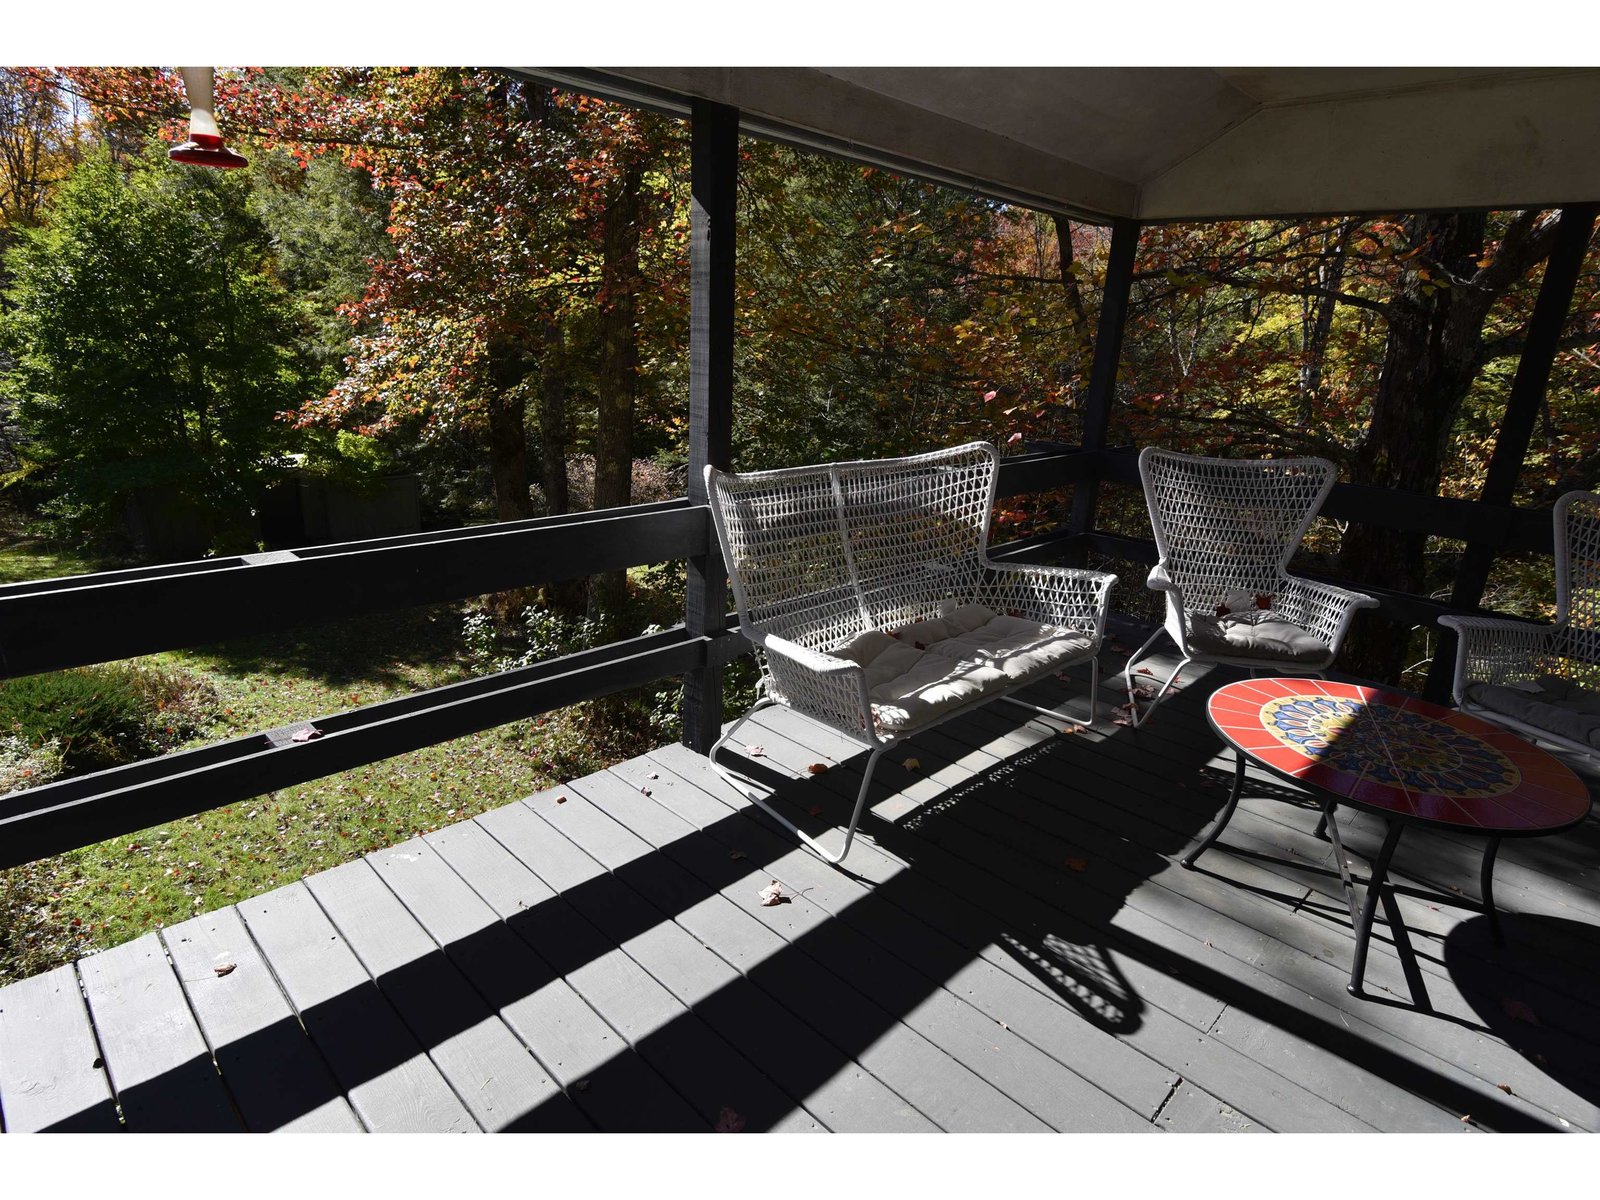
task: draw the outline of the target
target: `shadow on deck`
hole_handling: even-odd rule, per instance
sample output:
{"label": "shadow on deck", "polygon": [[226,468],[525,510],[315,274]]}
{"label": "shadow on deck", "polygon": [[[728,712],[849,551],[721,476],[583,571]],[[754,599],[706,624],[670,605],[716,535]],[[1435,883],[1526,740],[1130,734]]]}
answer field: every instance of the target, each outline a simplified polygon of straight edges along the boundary
{"label": "shadow on deck", "polygon": [[[1501,849],[1496,889],[1510,944],[1494,949],[1474,897],[1481,843],[1454,834],[1409,834],[1395,867],[1403,912],[1437,1012],[1416,1011],[1385,927],[1376,927],[1365,1000],[1344,992],[1354,940],[1330,846],[1311,836],[1317,813],[1305,794],[1255,775],[1224,838],[1191,873],[1175,865],[1221,808],[1232,771],[1202,713],[1215,674],[1195,675],[1138,731],[1110,725],[1064,736],[1001,705],[922,735],[880,767],[872,816],[841,872],[803,852],[684,748],[672,747],[0,990],[0,1106],[8,1130],[900,1130],[1548,1130],[1600,1128],[1600,1017],[1592,986],[1600,967],[1600,823]],[[736,741],[762,748],[741,764],[816,832],[843,824],[861,776],[849,742],[783,710],[765,710]],[[1353,815],[1342,823],[1358,876],[1379,845],[1373,822]],[[1081,708],[1082,680],[1036,687],[1038,702]],[[788,899],[764,908],[756,893],[775,879]]]}

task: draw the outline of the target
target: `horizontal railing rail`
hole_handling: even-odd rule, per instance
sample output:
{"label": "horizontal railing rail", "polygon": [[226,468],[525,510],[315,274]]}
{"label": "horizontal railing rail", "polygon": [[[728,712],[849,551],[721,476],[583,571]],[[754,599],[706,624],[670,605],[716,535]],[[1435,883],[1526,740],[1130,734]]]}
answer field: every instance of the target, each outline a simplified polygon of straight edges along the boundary
{"label": "horizontal railing rail", "polygon": [[701,551],[711,533],[707,510],[683,500],[375,540],[0,586],[0,678],[102,662],[472,596],[682,558]]}
{"label": "horizontal railing rail", "polygon": [[[579,577],[716,551],[707,508],[680,499],[662,503],[396,537],[0,586],[0,677],[78,666]],[[683,626],[523,667],[34,788],[0,798],[0,868],[82,846],[587,700],[730,662],[750,647],[731,627],[731,616],[723,630],[692,637]],[[1507,549],[1550,550],[1548,514],[1338,485],[1325,510],[1331,516],[1490,542]],[[1136,463],[1131,453],[1053,447],[1003,460],[996,492],[1002,499],[1097,480],[1138,486]],[[1146,563],[1156,558],[1153,541],[1098,531],[1056,530],[992,547],[999,561],[1050,562],[1084,550]],[[1368,587],[1393,619],[1426,624],[1454,608],[1433,599]]]}

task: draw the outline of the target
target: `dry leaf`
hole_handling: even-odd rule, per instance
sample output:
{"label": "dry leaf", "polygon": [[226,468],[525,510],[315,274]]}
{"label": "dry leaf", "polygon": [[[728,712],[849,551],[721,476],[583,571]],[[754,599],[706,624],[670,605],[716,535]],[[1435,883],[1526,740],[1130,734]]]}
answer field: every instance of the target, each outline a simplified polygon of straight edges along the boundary
{"label": "dry leaf", "polygon": [[808,772],[813,775],[824,773],[828,768],[826,764],[820,763],[812,763],[807,768]]}
{"label": "dry leaf", "polygon": [[761,906],[775,906],[788,900],[779,882],[774,880],[770,882],[768,886],[762,889],[758,894]]}
{"label": "dry leaf", "polygon": [[303,743],[323,736],[322,731],[312,726],[307,726],[296,731],[291,737],[291,741],[298,743]]}
{"label": "dry leaf", "polygon": [[639,790],[644,796],[652,796],[652,789],[647,786],[640,785]]}
{"label": "dry leaf", "polygon": [[1134,727],[1134,721],[1126,716],[1118,715],[1113,718],[1113,724],[1126,727]]}
{"label": "dry leaf", "polygon": [[920,766],[920,760],[915,757],[908,757],[903,764],[904,768],[909,771],[916,771]]}
{"label": "dry leaf", "polygon": [[564,795],[560,795],[555,798],[555,804],[563,804],[567,802],[567,797]]}
{"label": "dry leaf", "polygon": [[743,860],[748,858],[747,852],[737,849],[729,850],[729,858],[732,860]]}
{"label": "dry leaf", "polygon": [[1496,1085],[1498,1089],[1509,1095],[1516,1095],[1509,1084],[1504,1083],[1500,1083]]}
{"label": "dry leaf", "polygon": [[659,773],[653,771],[647,774],[648,779],[654,780],[659,778]]}
{"label": "dry leaf", "polygon": [[1471,1114],[1463,1114],[1460,1118],[1460,1122],[1467,1123],[1471,1121]]}
{"label": "dry leaf", "polygon": [[1065,860],[1064,865],[1069,869],[1076,872],[1081,872],[1086,871],[1088,864],[1086,859],[1079,857],[1073,857]]}
{"label": "dry leaf", "polygon": [[1527,1004],[1520,1000],[1503,999],[1501,1003],[1503,1009],[1508,1015],[1517,1020],[1534,1025],[1539,1025],[1540,1021],[1532,1008]]}
{"label": "dry leaf", "polygon": [[1203,943],[1204,946],[1208,948],[1214,948],[1212,942],[1209,940],[1205,940]]}
{"label": "dry leaf", "polygon": [[1135,673],[1153,677],[1153,673],[1148,667],[1141,667],[1137,669]]}
{"label": "dry leaf", "polygon": [[1131,695],[1135,701],[1147,701],[1153,699],[1155,694],[1153,689],[1140,685],[1136,685],[1131,691]]}
{"label": "dry leaf", "polygon": [[233,972],[238,964],[229,962],[217,965],[214,968],[215,974],[220,977],[225,976]]}
{"label": "dry leaf", "polygon": [[586,1079],[577,1081],[572,1085],[575,1092],[583,1093],[588,1091],[590,1087],[590,1081]]}
{"label": "dry leaf", "polygon": [[731,1108],[723,1107],[714,1128],[715,1133],[739,1133],[745,1130],[746,1122],[744,1117]]}
{"label": "dry leaf", "polygon": [[764,757],[766,752],[763,745],[758,744],[746,745],[746,751],[749,756],[754,757]]}

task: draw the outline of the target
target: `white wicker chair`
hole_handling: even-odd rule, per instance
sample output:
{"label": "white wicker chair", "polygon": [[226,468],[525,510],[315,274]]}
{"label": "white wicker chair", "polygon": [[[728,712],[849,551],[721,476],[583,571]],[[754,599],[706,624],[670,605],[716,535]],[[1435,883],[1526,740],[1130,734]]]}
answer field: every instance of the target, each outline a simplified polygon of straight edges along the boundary
{"label": "white wicker chair", "polygon": [[[1524,690],[1532,697],[1540,680],[1566,682],[1582,694],[1600,692],[1600,494],[1576,491],[1561,495],[1553,509],[1557,603],[1556,619],[1551,626],[1507,619],[1454,616],[1440,617],[1440,624],[1456,630],[1458,641],[1453,693],[1457,706],[1521,734],[1587,755],[1600,755],[1600,744],[1575,736],[1576,730],[1562,732],[1528,719],[1527,705],[1520,717],[1482,702],[1488,697],[1480,685]],[[1579,700],[1580,712],[1594,709],[1596,704]]]}
{"label": "white wicker chair", "polygon": [[[742,633],[759,647],[762,694],[755,707],[734,722],[710,752],[711,766],[828,862],[839,863],[850,848],[877,761],[885,751],[919,731],[1073,664],[1091,662],[1090,718],[1092,722],[1098,662],[1114,575],[1078,569],[992,563],[986,552],[999,458],[993,446],[979,442],[907,458],[846,462],[742,474],[705,469],[713,518],[734,590]],[[791,707],[859,742],[871,752],[842,847],[836,854],[824,849],[716,760],[717,752],[754,711],[773,702]],[[924,661],[933,680],[926,693],[902,698],[906,708],[876,698],[862,646],[871,643],[888,659]],[[995,620],[985,630],[1030,628],[1049,648],[1001,644],[967,654],[937,631],[975,611],[962,605],[983,605]],[[1063,715],[1025,703],[1027,708],[1065,720]]]}
{"label": "white wicker chair", "polygon": [[[1320,675],[1334,660],[1354,611],[1378,605],[1373,597],[1287,574],[1286,567],[1335,481],[1334,464],[1319,458],[1244,460],[1197,457],[1147,446],[1139,455],[1139,468],[1159,557],[1147,584],[1166,595],[1166,621],[1127,662],[1126,681],[1135,726],[1161,701],[1182,669],[1191,662],[1222,663],[1280,674]],[[1181,658],[1141,715],[1135,696],[1135,667],[1163,634],[1172,637]],[[1249,607],[1238,609],[1239,596],[1251,598]]]}

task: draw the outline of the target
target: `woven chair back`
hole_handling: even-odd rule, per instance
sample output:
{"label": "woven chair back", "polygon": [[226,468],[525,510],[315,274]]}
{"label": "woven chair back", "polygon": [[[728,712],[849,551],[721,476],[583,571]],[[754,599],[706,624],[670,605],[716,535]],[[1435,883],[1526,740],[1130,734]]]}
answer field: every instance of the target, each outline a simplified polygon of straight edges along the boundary
{"label": "woven chair back", "polygon": [[990,443],[978,442],[908,458],[846,462],[743,474],[706,469],[708,493],[742,624],[779,635],[814,651],[834,648],[867,629],[890,629],[937,615],[941,599],[972,602],[980,584],[995,487],[997,453]]}
{"label": "woven chair back", "polygon": [[1140,453],[1139,465],[1155,540],[1170,577],[1183,589],[1186,606],[1192,609],[1211,609],[1233,591],[1273,592],[1335,480],[1334,464],[1321,458],[1242,460],[1200,457],[1149,447]]}

